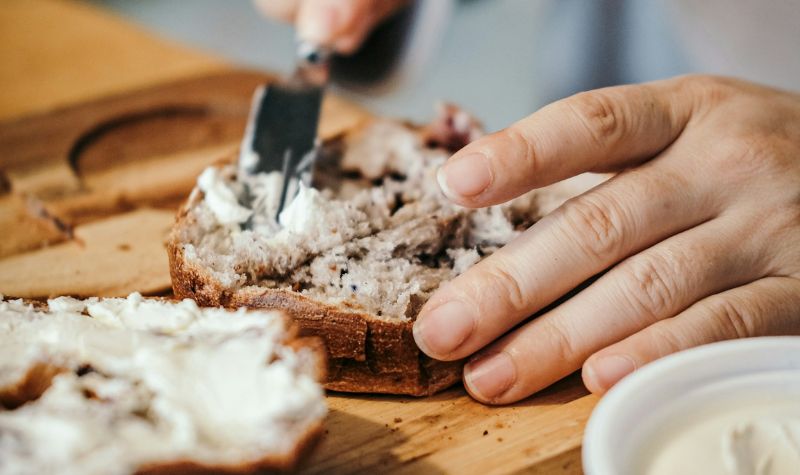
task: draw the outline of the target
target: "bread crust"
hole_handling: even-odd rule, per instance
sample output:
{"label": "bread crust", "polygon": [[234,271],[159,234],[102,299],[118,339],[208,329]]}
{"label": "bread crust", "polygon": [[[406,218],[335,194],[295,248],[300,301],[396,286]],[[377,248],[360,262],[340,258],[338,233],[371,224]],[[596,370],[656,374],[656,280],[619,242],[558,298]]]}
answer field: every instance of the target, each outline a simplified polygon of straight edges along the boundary
{"label": "bread crust", "polygon": [[331,305],[292,291],[251,286],[233,290],[226,289],[202,267],[186,260],[183,252],[182,231],[194,225],[189,211],[201,198],[200,192],[193,192],[177,214],[175,223],[167,242],[171,275],[174,294],[180,298],[191,298],[202,306],[246,307],[256,309],[282,309],[298,324],[301,335],[320,337],[327,348],[327,377],[323,384],[326,389],[347,392],[400,394],[418,396],[431,395],[453,385],[461,379],[463,361],[444,362],[431,359],[421,352],[413,339],[412,326],[418,309],[413,309],[408,320],[392,321],[340,305]]}
{"label": "bread crust", "polygon": [[181,460],[169,463],[162,463],[139,467],[134,474],[139,475],[198,475],[229,474],[233,475],[289,473],[298,469],[303,460],[307,460],[307,456],[313,449],[322,434],[323,423],[319,422],[307,430],[301,437],[291,453],[284,456],[269,456],[257,460],[245,462],[235,465],[222,465],[204,464],[187,460]]}

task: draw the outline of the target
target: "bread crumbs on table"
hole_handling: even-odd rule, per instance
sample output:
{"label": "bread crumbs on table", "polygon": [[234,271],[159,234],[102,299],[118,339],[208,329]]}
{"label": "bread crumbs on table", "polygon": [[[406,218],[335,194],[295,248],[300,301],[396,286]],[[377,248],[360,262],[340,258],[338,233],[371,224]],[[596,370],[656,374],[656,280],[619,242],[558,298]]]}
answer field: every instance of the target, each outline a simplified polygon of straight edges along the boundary
{"label": "bread crumbs on table", "polygon": [[403,421],[403,419],[399,417],[396,417],[393,419],[394,423],[402,423]]}
{"label": "bread crumbs on table", "polygon": [[487,436],[489,434],[488,430],[484,430],[483,435],[483,436]]}

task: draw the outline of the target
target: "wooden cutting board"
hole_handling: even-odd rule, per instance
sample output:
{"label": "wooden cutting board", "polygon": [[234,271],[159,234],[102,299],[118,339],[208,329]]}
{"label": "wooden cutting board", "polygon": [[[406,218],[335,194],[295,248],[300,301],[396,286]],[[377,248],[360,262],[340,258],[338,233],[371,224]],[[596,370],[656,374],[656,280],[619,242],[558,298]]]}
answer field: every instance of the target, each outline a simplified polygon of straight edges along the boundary
{"label": "wooden cutting board", "polygon": [[[183,81],[0,124],[0,169],[5,177],[5,193],[0,196],[0,217],[5,245],[0,256],[0,294],[36,298],[57,295],[125,295],[136,290],[148,294],[169,294],[170,283],[163,241],[178,203],[187,195],[201,169],[235,149],[242,134],[253,88],[271,77],[256,72],[232,71]],[[581,431],[594,404],[577,377],[572,377],[513,407],[489,408],[473,402],[459,386],[429,399],[335,394],[328,397],[331,410],[323,439],[305,469],[307,473],[509,473],[520,471],[539,473],[579,473]],[[332,97],[324,104],[321,134],[329,137],[369,117],[365,111]]]}
{"label": "wooden cutting board", "polygon": [[[124,295],[134,290],[149,294],[168,294],[170,285],[163,239],[172,222],[175,206],[186,195],[200,169],[236,147],[241,136],[253,87],[268,78],[265,74],[234,70],[222,61],[156,37],[120,19],[82,3],[65,0],[6,0],[0,14],[0,121],[0,175],[0,294],[28,296],[69,295]],[[459,386],[428,399],[330,394],[326,432],[303,471],[307,473],[581,473],[580,446],[583,427],[596,401],[574,376],[514,406],[494,408],[474,403]],[[328,136],[367,117],[365,111],[332,97],[325,105],[321,130]]]}
{"label": "wooden cutting board", "polygon": [[[260,72],[232,71],[173,83],[0,124],[0,169],[6,192],[0,191],[0,222],[4,236],[0,251],[0,293],[33,299],[63,294],[82,296],[100,295],[121,296],[135,290],[149,294],[163,294],[171,288],[162,245],[178,205],[188,194],[202,169],[236,150],[243,133],[253,90],[272,78]],[[370,116],[366,112],[332,96],[324,102],[320,132],[325,138],[335,135]]]}

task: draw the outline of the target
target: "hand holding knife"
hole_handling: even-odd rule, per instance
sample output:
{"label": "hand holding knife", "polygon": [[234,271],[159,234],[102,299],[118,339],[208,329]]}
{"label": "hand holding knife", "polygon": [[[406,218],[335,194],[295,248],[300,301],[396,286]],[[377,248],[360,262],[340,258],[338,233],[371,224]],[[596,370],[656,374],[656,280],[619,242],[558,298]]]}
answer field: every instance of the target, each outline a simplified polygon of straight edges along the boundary
{"label": "hand holding knife", "polygon": [[[317,150],[316,136],[324,90],[331,70],[331,49],[306,41],[298,43],[296,69],[288,81],[266,85],[256,90],[239,159],[239,176],[276,172],[281,173],[281,187],[278,206],[274,216],[269,217],[276,221],[281,212],[299,190],[299,182],[310,186],[310,178]],[[403,78],[412,76],[406,70],[420,69],[431,57],[452,8],[450,0],[408,1],[396,2],[396,6],[406,5],[389,19],[376,28],[358,51],[348,57],[336,56],[334,74],[338,82],[358,89],[373,90],[403,83]],[[246,182],[241,204],[254,211],[252,216],[262,216],[268,211],[261,209],[265,203],[254,203],[253,196]],[[253,217],[243,227],[251,229]]]}

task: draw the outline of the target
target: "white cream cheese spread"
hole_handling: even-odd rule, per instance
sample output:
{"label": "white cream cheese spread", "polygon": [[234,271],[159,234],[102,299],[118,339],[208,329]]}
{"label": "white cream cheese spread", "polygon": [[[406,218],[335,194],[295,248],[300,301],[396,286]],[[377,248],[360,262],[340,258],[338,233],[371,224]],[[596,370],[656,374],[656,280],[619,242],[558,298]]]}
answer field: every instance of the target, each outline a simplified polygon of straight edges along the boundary
{"label": "white cream cheese spread", "polygon": [[736,407],[727,407],[702,415],[666,435],[662,442],[651,448],[651,455],[642,472],[648,475],[695,474],[712,475],[795,475],[800,473],[800,401],[787,399],[783,401],[771,401],[762,403],[746,402]]}
{"label": "white cream cheese spread", "polygon": [[199,189],[204,192],[205,201],[215,217],[220,224],[238,224],[246,221],[252,215],[252,210],[246,208],[240,205],[234,191],[220,176],[219,170],[214,167],[209,167],[204,170],[198,178],[197,182]]}
{"label": "white cream cheese spread", "polygon": [[19,383],[36,363],[62,370],[40,397],[17,408],[0,411],[0,474],[44,473],[87,474],[130,473],[143,465],[189,459],[206,464],[237,464],[292,452],[298,438],[311,426],[319,422],[326,412],[322,388],[314,380],[308,350],[293,350],[282,344],[288,333],[282,316],[273,312],[231,312],[220,309],[200,309],[192,300],[168,303],[132,295],[125,299],[90,299],[84,301],[63,297],[49,301],[49,310],[38,310],[20,301],[0,301],[0,392]]}

